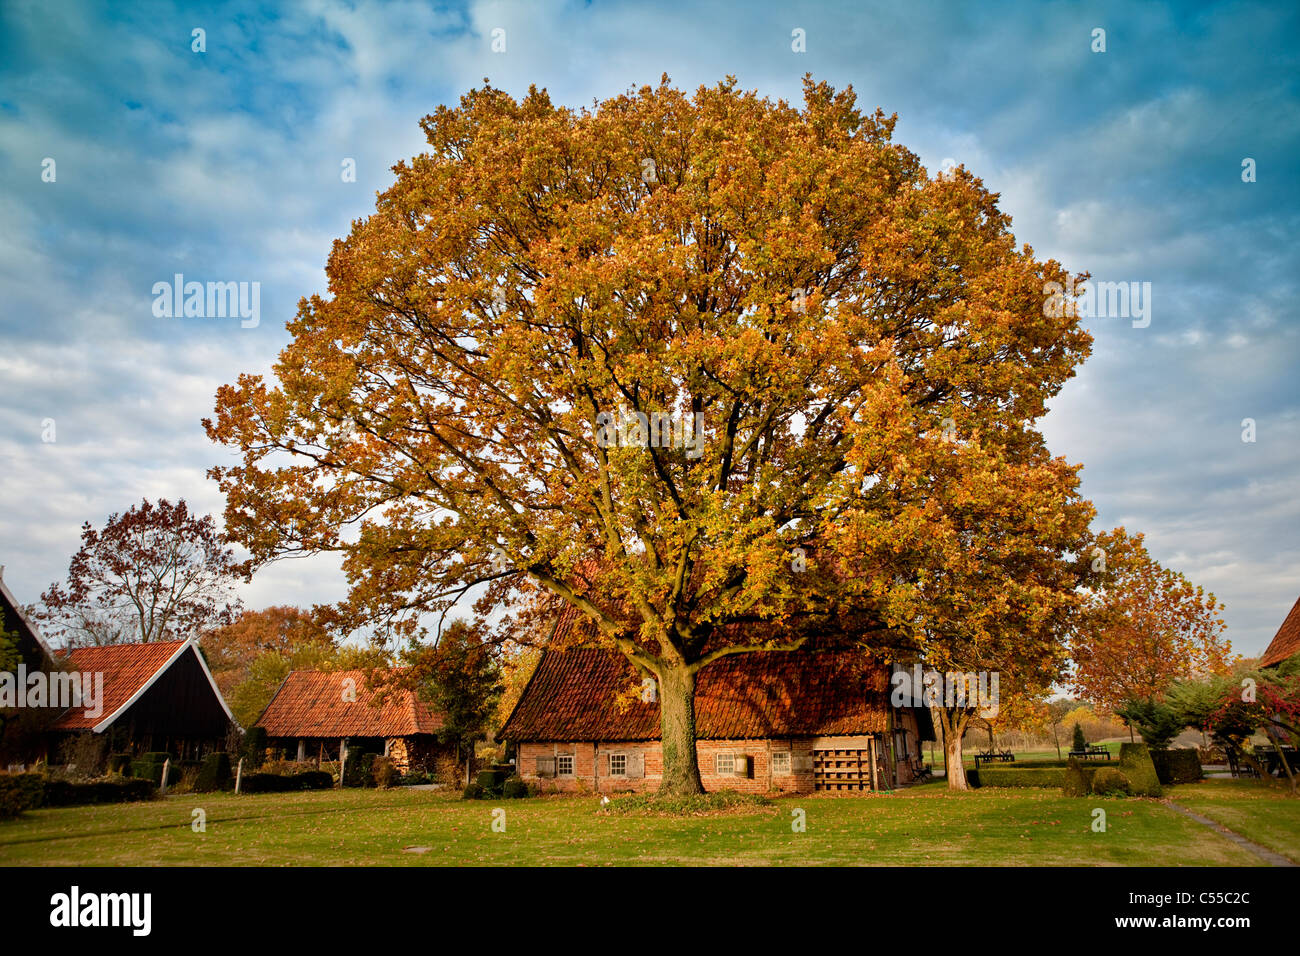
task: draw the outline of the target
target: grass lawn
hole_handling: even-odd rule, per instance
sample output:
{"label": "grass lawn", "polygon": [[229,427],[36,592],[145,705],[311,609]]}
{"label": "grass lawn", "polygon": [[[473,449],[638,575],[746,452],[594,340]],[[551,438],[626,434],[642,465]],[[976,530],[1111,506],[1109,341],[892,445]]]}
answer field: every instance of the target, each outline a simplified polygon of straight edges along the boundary
{"label": "grass lawn", "polygon": [[[452,794],[401,789],[383,792],[354,790],[262,795],[176,795],[151,803],[39,810],[0,824],[0,865],[270,865],[683,864],[1086,865],[1257,865],[1262,862],[1215,832],[1151,800],[1069,799],[1052,790],[987,790],[949,795],[940,782],[887,795],[786,797],[771,805],[704,817],[634,816],[601,812],[596,797],[467,802]],[[1178,800],[1212,802],[1217,810],[1242,814],[1262,844],[1268,831],[1273,848],[1296,855],[1296,808],[1213,784],[1179,788]],[[1091,832],[1093,807],[1107,809],[1107,832]],[[791,832],[792,809],[806,811],[806,833]],[[493,807],[506,809],[506,832],[491,830]],[[206,810],[206,833],[192,832],[192,809]],[[424,853],[404,852],[407,847],[428,847]]]}
{"label": "grass lawn", "polygon": [[1300,798],[1289,798],[1289,785],[1284,781],[1262,782],[1253,780],[1223,779],[1176,787],[1166,793],[1178,804],[1204,816],[1263,846],[1300,863]]}

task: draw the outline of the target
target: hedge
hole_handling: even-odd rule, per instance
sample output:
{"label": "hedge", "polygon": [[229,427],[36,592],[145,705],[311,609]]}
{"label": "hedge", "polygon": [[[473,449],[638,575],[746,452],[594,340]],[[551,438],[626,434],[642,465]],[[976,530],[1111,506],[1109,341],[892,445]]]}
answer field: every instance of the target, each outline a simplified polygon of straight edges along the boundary
{"label": "hedge", "polygon": [[151,780],[136,778],[124,778],[77,783],[62,780],[46,781],[43,796],[43,806],[56,807],[141,801],[154,799],[158,789]]}
{"label": "hedge", "polygon": [[39,807],[43,803],[45,779],[40,773],[0,774],[0,820],[14,817],[25,811]]}
{"label": "hedge", "polygon": [[1160,783],[1165,785],[1191,783],[1199,782],[1203,777],[1199,753],[1194,748],[1180,748],[1149,752]]}
{"label": "hedge", "polygon": [[281,775],[266,773],[244,774],[241,778],[240,787],[241,793],[264,793],[327,789],[332,788],[334,783],[333,776],[325,771],[307,771],[302,773]]}
{"label": "hedge", "polygon": [[1049,767],[1045,768],[1022,766],[997,765],[981,767],[979,771],[978,787],[1041,787],[1054,788],[1063,787],[1066,771],[1063,767]]}

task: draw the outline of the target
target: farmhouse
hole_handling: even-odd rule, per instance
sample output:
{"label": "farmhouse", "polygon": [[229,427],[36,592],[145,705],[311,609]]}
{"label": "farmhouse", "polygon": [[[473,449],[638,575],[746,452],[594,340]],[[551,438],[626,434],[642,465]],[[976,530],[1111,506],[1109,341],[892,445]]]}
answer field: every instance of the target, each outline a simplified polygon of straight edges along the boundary
{"label": "farmhouse", "polygon": [[76,675],[95,687],[93,699],[85,699],[66,708],[49,728],[52,743],[73,734],[88,732],[108,735],[113,751],[137,753],[161,751],[183,760],[193,760],[212,750],[224,748],[234,719],[194,640],[178,640],[172,641],[83,647],[70,650],[59,659],[62,671]]}
{"label": "farmhouse", "polygon": [[255,725],[266,731],[268,745],[293,760],[338,760],[341,747],[390,756],[403,774],[413,769],[433,770],[434,761],[448,749],[437,740],[445,720],[411,689],[384,686],[385,680],[371,682],[364,669],[330,672],[303,670],[289,674]]}
{"label": "farmhouse", "polygon": [[1297,600],[1273,639],[1262,655],[1260,662],[1261,667],[1275,667],[1300,652],[1300,599]]}
{"label": "farmhouse", "polygon": [[[861,650],[758,651],[720,658],[699,671],[695,701],[699,766],[705,790],[814,792],[886,789],[911,781],[920,762],[922,741],[933,739],[933,726],[924,708],[891,708],[889,700],[889,667]],[[547,790],[601,792],[657,789],[662,775],[659,711],[653,688],[619,652],[593,647],[546,649],[498,738],[512,742],[520,775]]]}

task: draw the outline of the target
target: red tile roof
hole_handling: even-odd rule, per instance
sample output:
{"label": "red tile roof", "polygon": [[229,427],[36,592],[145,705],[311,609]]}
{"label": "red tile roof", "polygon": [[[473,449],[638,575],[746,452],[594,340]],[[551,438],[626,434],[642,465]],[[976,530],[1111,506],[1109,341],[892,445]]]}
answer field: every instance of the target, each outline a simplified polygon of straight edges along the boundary
{"label": "red tile roof", "polygon": [[1300,599],[1298,599],[1261,658],[1260,666],[1270,666],[1280,663],[1291,656],[1300,652]]}
{"label": "red tile roof", "polygon": [[[727,656],[705,667],[698,675],[695,703],[697,732],[699,739],[760,739],[772,737],[867,734],[886,730],[889,668],[863,651],[764,651]],[[620,653],[599,648],[579,647],[545,652],[515,708],[497,737],[517,741],[603,741],[650,740],[659,738],[659,704],[640,700],[641,677]]]}
{"label": "red tile roof", "polygon": [[[395,737],[436,733],[443,727],[444,719],[410,689],[389,688],[387,694],[371,685],[364,670],[330,672],[296,671],[289,675],[257,722],[270,737],[340,738],[345,737]],[[355,691],[355,700],[345,700],[345,682],[349,678]]]}
{"label": "red tile roof", "polygon": [[83,707],[68,708],[50,728],[57,731],[72,731],[89,730],[110,719],[172,661],[188,643],[184,640],[161,642],[112,645],[76,648],[59,658],[68,669],[86,674],[103,674],[103,698],[101,715],[87,718]]}

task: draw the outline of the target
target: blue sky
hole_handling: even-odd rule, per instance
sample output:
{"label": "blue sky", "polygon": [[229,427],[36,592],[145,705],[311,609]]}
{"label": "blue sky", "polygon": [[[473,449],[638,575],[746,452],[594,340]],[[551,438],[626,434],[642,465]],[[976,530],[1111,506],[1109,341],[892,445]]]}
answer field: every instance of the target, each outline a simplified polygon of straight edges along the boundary
{"label": "blue sky", "polygon": [[[512,2],[460,4],[348,3],[113,5],[8,1],[0,8],[0,557],[10,589],[27,601],[64,574],[84,520],[96,523],[146,497],[182,498],[216,515],[223,504],[205,469],[228,458],[201,431],[217,385],[271,367],[300,296],[322,291],[326,253],[391,181],[390,165],[423,149],[418,119],[487,78],[516,95],[534,82],[568,105],[584,105],[668,75],[689,90],[734,73],[743,87],[798,102],[802,74],[856,88],[861,106],[899,113],[896,137],[935,171],[948,160],[963,163],[1001,195],[1019,241],[1099,280],[1151,282],[1151,323],[1143,329],[1120,317],[1089,320],[1095,352],[1042,423],[1054,452],[1084,463],[1084,492],[1099,508],[1098,526],[1145,531],[1154,555],[1221,597],[1235,649],[1258,654],[1300,594],[1300,289],[1300,159],[1300,11],[1286,4],[977,3],[617,3]],[[151,287],[179,272],[188,280],[260,282],[262,321],[155,317]],[[264,569],[244,592],[246,605],[307,604],[341,597],[344,583],[333,561],[309,558]],[[1256,182],[1241,181],[1244,158],[1256,160]],[[790,49],[793,29],[806,32],[806,53]],[[341,179],[344,160],[356,160],[356,183]],[[193,29],[205,30],[206,52],[192,51]],[[505,52],[492,52],[493,29],[505,30]],[[1255,420],[1256,441],[1242,442],[1244,418]],[[1092,52],[1096,28],[1105,29],[1106,52]],[[43,421],[53,418],[55,441],[42,441]],[[45,159],[54,159],[54,182],[42,180]]]}

